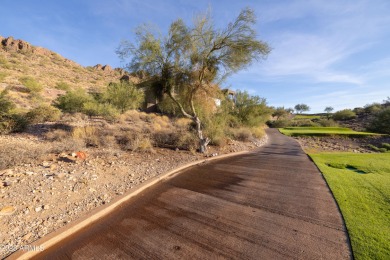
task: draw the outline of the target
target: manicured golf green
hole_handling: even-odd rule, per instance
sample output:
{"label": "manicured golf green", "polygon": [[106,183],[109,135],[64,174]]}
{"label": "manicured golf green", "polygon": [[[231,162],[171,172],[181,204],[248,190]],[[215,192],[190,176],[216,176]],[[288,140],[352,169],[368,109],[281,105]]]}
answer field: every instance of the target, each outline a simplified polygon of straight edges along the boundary
{"label": "manicured golf green", "polygon": [[341,153],[318,153],[320,154],[309,154],[323,174],[335,197],[343,215],[351,240],[353,252],[356,259],[390,259],[390,154],[386,153],[382,154],[363,154]]}
{"label": "manicured golf green", "polygon": [[284,134],[290,136],[300,136],[304,135],[317,136],[341,135],[346,136],[359,136],[378,135],[374,133],[362,132],[358,132],[348,128],[334,127],[287,127],[285,128],[280,128],[279,131]]}

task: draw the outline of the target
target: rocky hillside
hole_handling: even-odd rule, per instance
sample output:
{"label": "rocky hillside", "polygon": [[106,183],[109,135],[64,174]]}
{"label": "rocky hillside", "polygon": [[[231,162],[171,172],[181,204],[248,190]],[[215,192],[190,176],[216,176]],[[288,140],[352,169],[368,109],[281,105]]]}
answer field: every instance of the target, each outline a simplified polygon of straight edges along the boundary
{"label": "rocky hillside", "polygon": [[[5,38],[0,35],[0,91],[6,88],[10,90],[9,94],[20,109],[28,109],[40,103],[49,103],[60,94],[69,89],[82,88],[90,90],[100,89],[105,87],[111,82],[117,81],[125,75],[125,70],[117,68],[115,70],[108,65],[98,65],[91,67],[84,67],[71,60],[67,59],[56,53],[44,48],[34,46],[27,42],[22,40],[17,40],[12,37]],[[32,90],[29,88],[31,84],[34,86]]]}

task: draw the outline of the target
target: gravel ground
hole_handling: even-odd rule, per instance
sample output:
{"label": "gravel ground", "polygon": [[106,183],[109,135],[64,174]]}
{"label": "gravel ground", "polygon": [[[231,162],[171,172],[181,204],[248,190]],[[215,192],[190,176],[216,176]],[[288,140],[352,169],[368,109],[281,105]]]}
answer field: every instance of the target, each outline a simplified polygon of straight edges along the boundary
{"label": "gravel ground", "polygon": [[[89,211],[101,205],[108,203],[117,196],[127,192],[145,181],[189,162],[206,158],[200,154],[193,154],[187,151],[183,151],[155,148],[154,152],[144,153],[133,153],[119,152],[108,155],[92,149],[86,151],[87,158],[83,160],[68,154],[49,154],[45,160],[27,164],[18,165],[12,168],[0,171],[0,257],[4,257],[10,253],[83,216]],[[262,145],[267,141],[266,137],[261,140],[247,143],[232,141],[222,149],[211,147],[207,156],[214,156],[227,153],[254,149]],[[0,139],[0,145],[4,142],[13,142],[12,136]],[[26,140],[26,147],[32,143],[40,140]]]}

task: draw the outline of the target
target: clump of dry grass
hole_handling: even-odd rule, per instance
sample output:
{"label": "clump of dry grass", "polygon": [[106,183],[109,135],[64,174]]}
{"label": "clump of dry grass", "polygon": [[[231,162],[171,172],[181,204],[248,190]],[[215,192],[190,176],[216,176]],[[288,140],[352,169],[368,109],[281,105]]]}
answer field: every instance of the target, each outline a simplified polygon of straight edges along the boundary
{"label": "clump of dry grass", "polygon": [[261,127],[254,127],[250,128],[250,130],[253,136],[254,137],[259,139],[265,136],[265,131],[264,127],[260,126]]}
{"label": "clump of dry grass", "polygon": [[185,130],[189,128],[192,122],[192,120],[188,118],[179,118],[175,120],[174,125],[180,129],[184,129]]}
{"label": "clump of dry grass", "polygon": [[250,129],[245,127],[240,127],[242,128],[232,129],[232,135],[235,140],[246,142],[251,140],[252,138],[252,133]]}
{"label": "clump of dry grass", "polygon": [[23,163],[30,163],[46,154],[50,151],[50,147],[43,143],[39,143],[29,144],[26,150],[26,143],[22,141],[14,140],[11,142],[5,142],[1,144],[0,155],[1,160],[0,161],[0,169],[4,169]]}
{"label": "clump of dry grass", "polygon": [[127,151],[153,151],[153,146],[149,136],[141,134],[140,132],[127,131],[123,131],[122,133],[117,136],[116,135],[116,140],[121,149]]}

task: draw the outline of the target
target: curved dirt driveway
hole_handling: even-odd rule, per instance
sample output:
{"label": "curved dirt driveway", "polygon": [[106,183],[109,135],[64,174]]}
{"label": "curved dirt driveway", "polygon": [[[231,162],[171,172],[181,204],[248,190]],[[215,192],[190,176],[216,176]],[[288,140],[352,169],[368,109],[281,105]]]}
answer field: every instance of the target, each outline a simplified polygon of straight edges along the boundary
{"label": "curved dirt driveway", "polygon": [[210,162],[192,167],[173,177],[150,188],[133,198],[114,214],[66,240],[59,246],[45,250],[37,259],[212,259],[218,258],[243,259],[346,259],[352,258],[344,224],[336,204],[325,182],[317,168],[308,158],[294,139],[281,135],[275,128],[267,130],[270,139],[268,144],[255,152]]}

